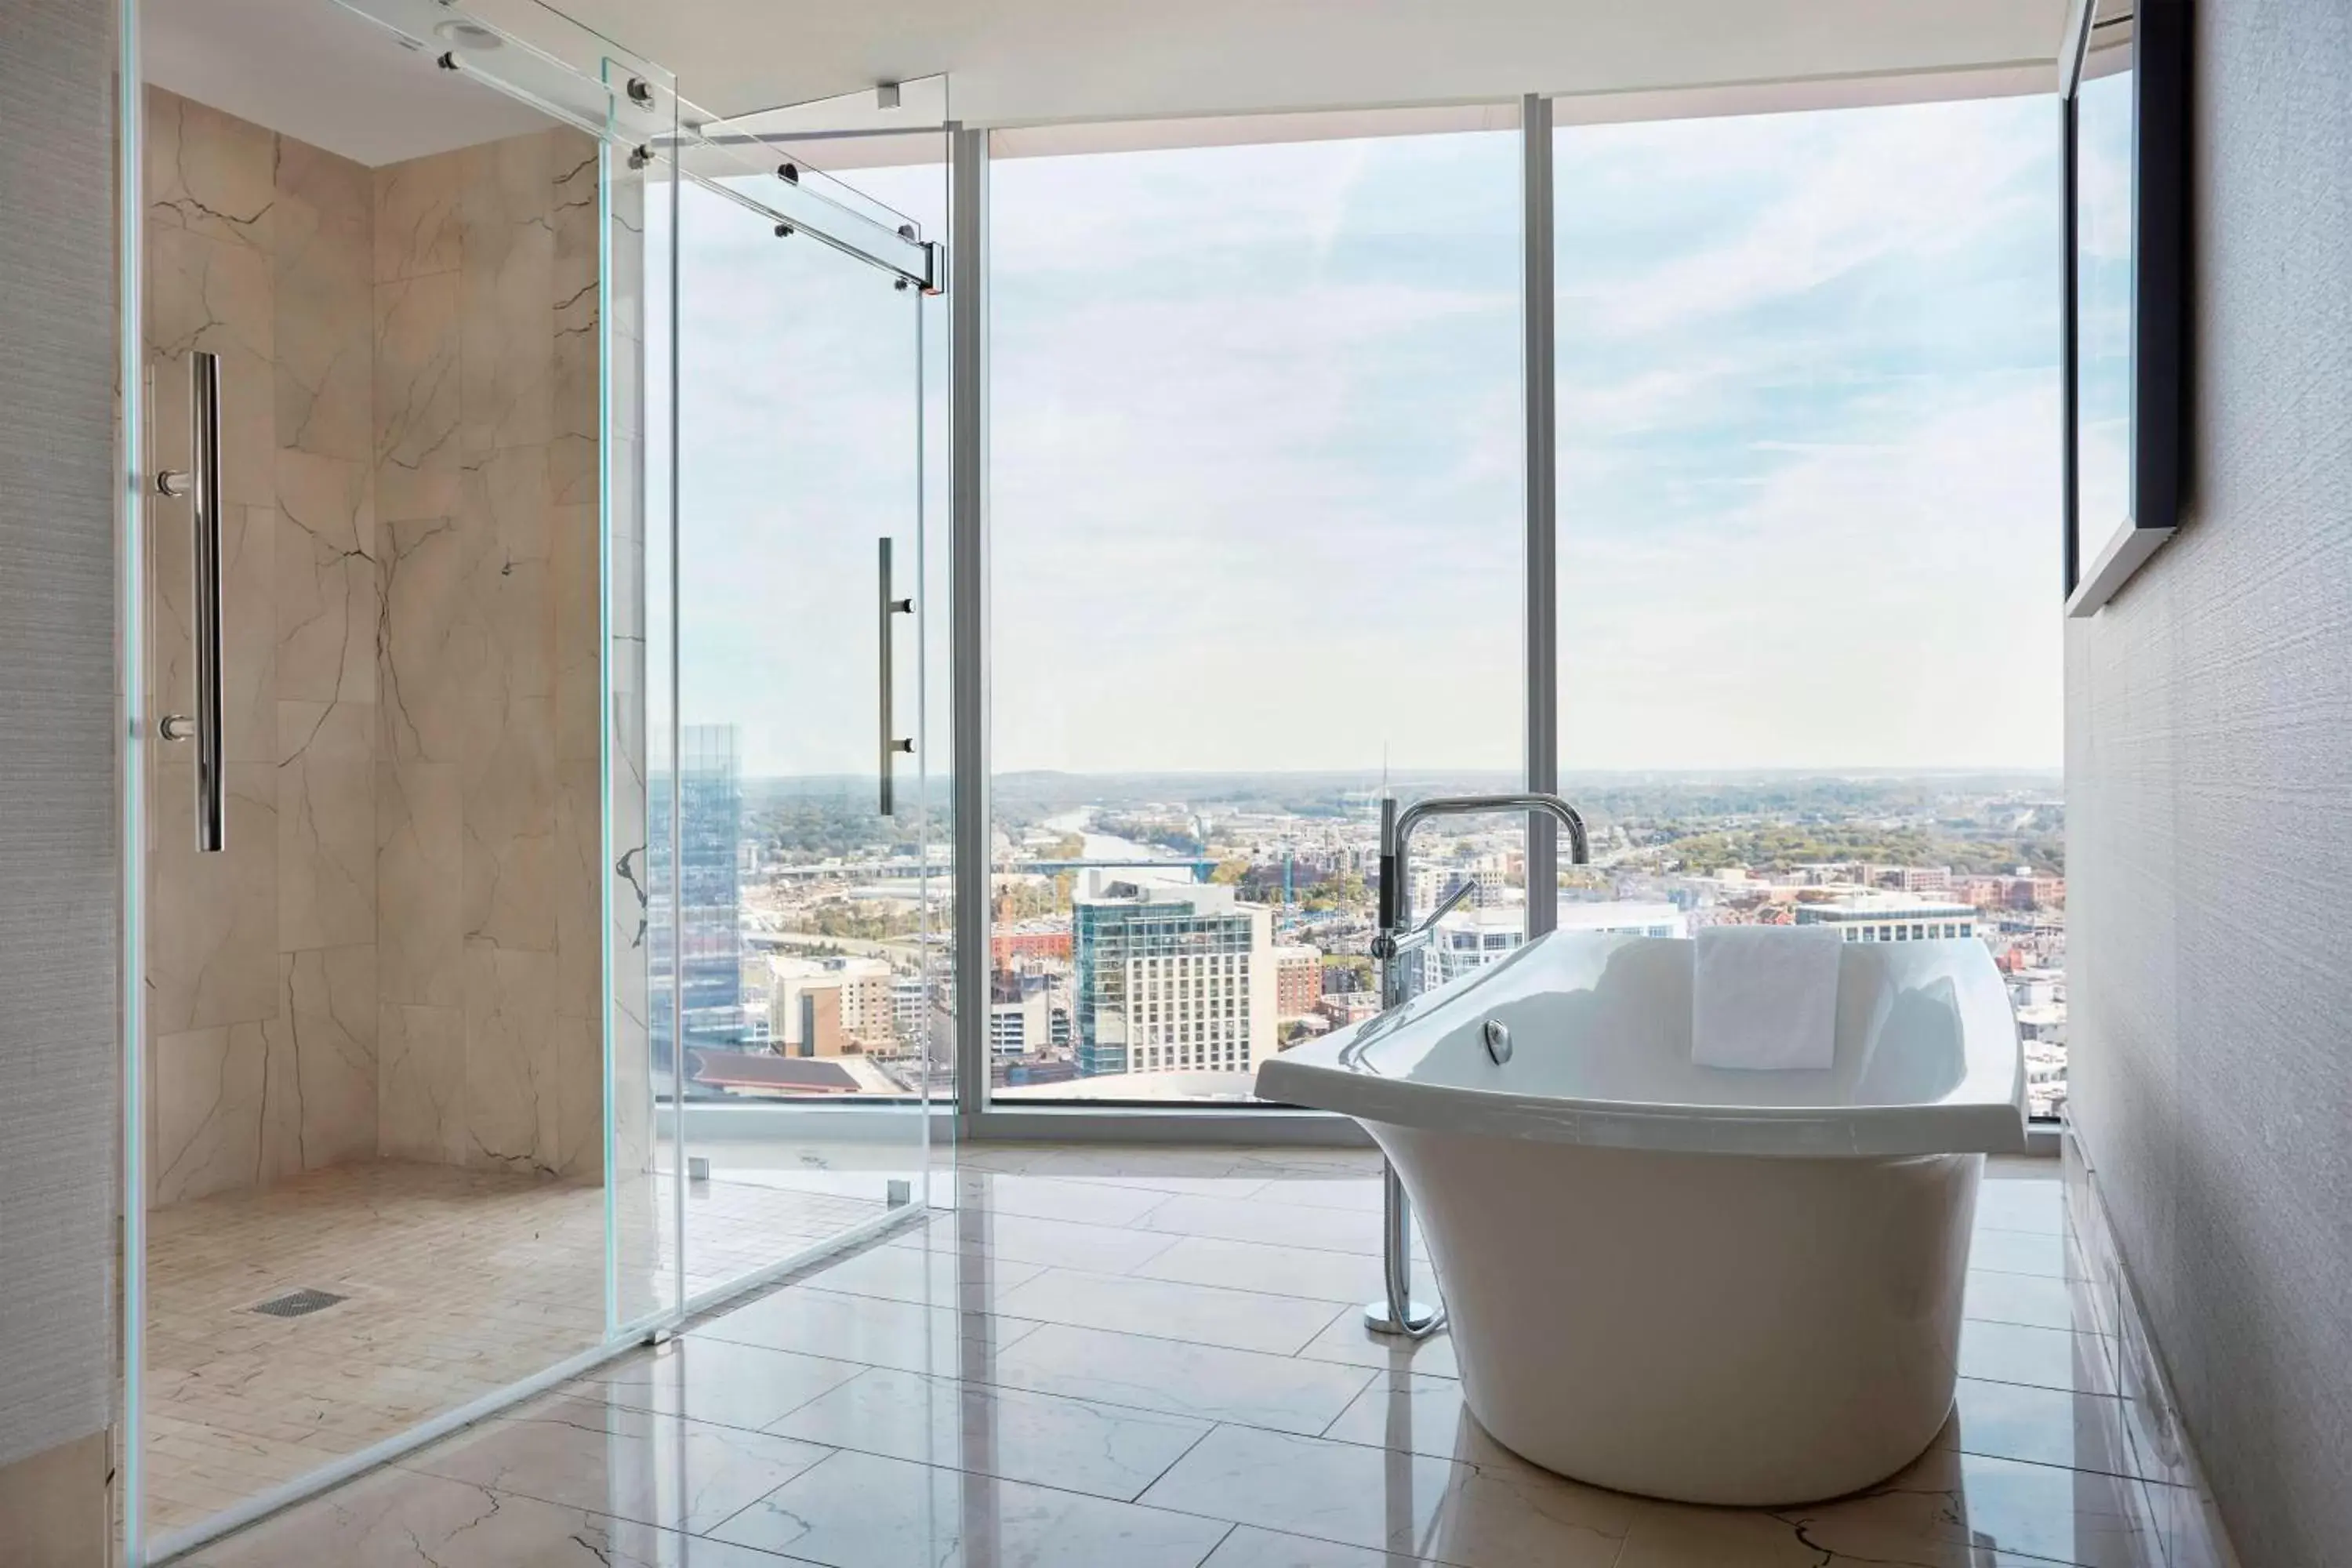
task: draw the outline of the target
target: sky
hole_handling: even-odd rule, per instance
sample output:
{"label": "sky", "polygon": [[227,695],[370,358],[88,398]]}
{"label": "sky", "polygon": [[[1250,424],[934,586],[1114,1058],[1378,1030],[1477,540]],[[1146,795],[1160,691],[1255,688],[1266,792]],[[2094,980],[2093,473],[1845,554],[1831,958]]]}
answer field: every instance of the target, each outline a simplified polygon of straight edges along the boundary
{"label": "sky", "polygon": [[[994,756],[1000,771],[1511,769],[1521,763],[1521,439],[1516,132],[1006,160],[992,169],[991,482]],[[2060,757],[2056,108],[2036,98],[1561,130],[1556,149],[1562,769],[2056,767]],[[738,721],[752,773],[872,770],[875,536],[945,550],[943,454],[932,431],[928,508],[919,516],[917,306],[875,275],[702,195],[681,217],[682,689],[688,721]],[[859,183],[927,220],[939,203],[937,170],[871,170]],[[944,594],[929,596],[930,689],[944,702]],[[936,414],[943,316],[923,324]]]}

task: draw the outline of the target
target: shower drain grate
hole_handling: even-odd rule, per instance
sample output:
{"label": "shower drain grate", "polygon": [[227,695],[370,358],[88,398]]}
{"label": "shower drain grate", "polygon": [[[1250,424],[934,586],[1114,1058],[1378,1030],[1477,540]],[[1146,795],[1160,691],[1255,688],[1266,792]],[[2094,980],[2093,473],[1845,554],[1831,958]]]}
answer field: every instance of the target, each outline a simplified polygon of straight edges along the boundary
{"label": "shower drain grate", "polygon": [[255,1312],[278,1318],[289,1319],[310,1314],[346,1300],[343,1296],[311,1289],[305,1289],[262,1302],[251,1309]]}

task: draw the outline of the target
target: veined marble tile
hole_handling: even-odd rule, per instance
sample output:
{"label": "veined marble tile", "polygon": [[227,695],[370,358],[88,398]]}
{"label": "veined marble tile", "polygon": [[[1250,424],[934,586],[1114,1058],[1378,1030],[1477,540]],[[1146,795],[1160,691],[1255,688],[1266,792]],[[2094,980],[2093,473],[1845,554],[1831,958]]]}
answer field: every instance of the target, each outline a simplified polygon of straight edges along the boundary
{"label": "veined marble tile", "polygon": [[553,1028],[554,963],[551,953],[502,948],[486,941],[469,940],[466,945],[467,982],[465,1058],[465,1102],[471,1163],[510,1169],[554,1172],[559,1166]]}
{"label": "veined marble tile", "polygon": [[147,235],[145,330],[155,373],[155,395],[150,408],[157,467],[186,468],[190,454],[188,353],[198,349],[215,353],[220,361],[220,483],[224,502],[232,507],[272,504],[275,449],[274,295],[271,258],[250,246],[163,226]]}
{"label": "veined marble tile", "polygon": [[[598,157],[593,143],[577,132],[560,131],[551,133],[553,260],[551,291],[555,344],[585,344],[591,354],[596,352],[601,303],[599,290],[603,224],[598,197]],[[586,399],[585,405],[551,408],[553,430],[588,437],[598,429],[598,377],[571,375],[562,380],[560,395],[571,400]],[[623,256],[624,243],[637,237],[617,229],[613,236],[615,254],[626,269],[642,270],[633,258]],[[625,309],[621,320],[630,320],[642,312]],[[641,248],[641,239],[627,248]]]}
{"label": "veined marble tile", "polygon": [[462,350],[460,443],[468,454],[520,445],[542,446],[553,435],[550,402],[554,336],[553,132],[534,132],[466,148],[454,154],[459,163],[460,303]]}
{"label": "veined marble tile", "polygon": [[327,1562],[347,1568],[778,1568],[774,1557],[600,1514],[404,1469],[381,1470],[201,1549],[188,1561],[192,1568],[311,1568]]}
{"label": "veined marble tile", "polygon": [[973,1312],[992,1310],[1005,1292],[1045,1272],[1042,1266],[989,1258],[986,1254],[945,1247],[930,1250],[886,1246],[868,1247],[829,1264],[805,1283],[838,1294],[872,1297]]}
{"label": "veined marble tile", "polygon": [[1260,1528],[1475,1568],[1519,1568],[1528,1563],[1613,1565],[1640,1506],[1628,1497],[1587,1487],[1526,1467],[1481,1467],[1240,1426],[1222,1426],[1183,1458],[1144,1494],[1143,1503],[1223,1518]]}
{"label": "veined marble tile", "polygon": [[556,910],[558,805],[551,698],[517,696],[503,703],[504,724],[482,752],[468,753],[460,767],[463,830],[463,916],[467,938],[553,955],[558,939]]}
{"label": "veined marble tile", "polygon": [[372,756],[375,716],[372,704],[282,701],[278,704],[281,758],[278,766],[278,936],[280,952],[373,943],[376,938],[378,857],[375,788],[377,766]]}
{"label": "veined marble tile", "polygon": [[877,1367],[807,1403],[769,1425],[768,1430],[813,1443],[1131,1501],[1211,1430],[1210,1423]]}
{"label": "veined marble tile", "polygon": [[875,1299],[835,1295],[800,1285],[756,1300],[694,1327],[689,1337],[718,1339],[877,1366],[991,1380],[992,1371],[1003,1368],[1005,1352],[1039,1328],[1033,1322]]}
{"label": "veined marble tile", "polygon": [[1619,1568],[1690,1568],[1722,1563],[1780,1565],[1856,1563],[1910,1564],[1922,1568],[1982,1568],[2044,1559],[2092,1568],[2156,1568],[2161,1562],[2143,1482],[1972,1455],[1937,1447],[1887,1482],[1849,1499],[1767,1510],[1697,1509],[1661,1503],[1641,1504]]}
{"label": "veined marble tile", "polygon": [[376,765],[377,922],[380,994],[383,1001],[460,1009],[465,999],[462,794],[456,763],[379,761]]}
{"label": "veined marble tile", "polygon": [[1220,1521],[845,1450],[743,1510],[713,1532],[718,1539],[782,1553],[793,1560],[851,1568],[1194,1568],[1226,1531]]}
{"label": "veined marble tile", "polygon": [[[390,521],[436,515],[447,510],[446,491],[430,477],[453,475],[457,468],[460,413],[461,343],[458,275],[439,272],[377,284],[374,292],[373,413],[379,516]],[[420,498],[444,500],[439,509],[419,504]]]}
{"label": "veined marble tile", "polygon": [[603,900],[603,825],[597,762],[559,762],[559,794],[550,855],[550,895],[553,914],[558,970],[556,1010],[573,1018],[602,1020],[604,1014],[602,983],[605,931]]}
{"label": "veined marble tile", "polygon": [[[1433,1373],[1451,1377],[1460,1375],[1453,1334],[1440,1333],[1417,1341],[1374,1334],[1365,1325],[1360,1309],[1342,1313],[1299,1353],[1302,1358],[1383,1369],[1394,1373]],[[1426,1261],[1416,1260],[1416,1279],[1428,1279]]]}
{"label": "veined marble tile", "polygon": [[[553,696],[557,612],[550,591],[551,549],[546,446],[511,446],[469,454],[462,470],[457,516],[467,556],[467,588],[488,633],[489,663],[476,679],[505,698]],[[481,717],[493,727],[502,716],[495,705],[481,710]],[[478,748],[492,737],[478,730],[470,739]]]}
{"label": "veined marble tile", "polygon": [[2101,1336],[1970,1319],[1963,1321],[1958,1358],[1961,1376],[2030,1384],[2049,1388],[2105,1394],[2116,1393],[2113,1342]]}
{"label": "veined marble tile", "polygon": [[1343,1314],[1360,1310],[1346,1303],[1073,1269],[1053,1269],[1003,1293],[995,1305],[1009,1315],[1083,1327],[1117,1330],[1147,1329],[1155,1335],[1190,1342],[1289,1356],[1297,1353]]}
{"label": "veined marble tile", "polygon": [[556,1397],[525,1406],[400,1462],[402,1467],[562,1505],[593,1510],[644,1523],[702,1533],[829,1456],[826,1447],[596,1402]]}
{"label": "veined marble tile", "polygon": [[996,1215],[981,1209],[933,1215],[923,1231],[897,1237],[887,1245],[914,1247],[985,1249],[998,1258],[1044,1265],[1091,1268],[1110,1273],[1131,1270],[1174,1245],[1174,1236],[1055,1220]]}
{"label": "veined marble tile", "polygon": [[275,136],[264,128],[150,84],[144,89],[143,183],[149,228],[177,227],[201,237],[262,249],[271,242],[277,195],[272,183]]}
{"label": "veined marble tile", "polygon": [[1468,1409],[1458,1379],[1431,1374],[1407,1372],[1382,1373],[1320,1434],[1326,1438],[1480,1464],[1524,1464],[1485,1432]]}
{"label": "veined marble tile", "polygon": [[259,1022],[278,1011],[278,842],[275,765],[232,762],[224,768],[224,847],[219,853],[198,853],[194,841],[194,763],[169,751],[151,773],[147,969],[150,1026],[158,1036],[233,1022]]}
{"label": "veined marble tile", "polygon": [[283,449],[276,459],[278,507],[273,588],[277,616],[276,695],[281,700],[373,703],[377,689],[376,652],[380,616],[380,574],[368,465]]}
{"label": "veined marble tile", "polygon": [[856,1363],[688,1334],[649,1351],[619,1358],[592,1370],[568,1390],[574,1396],[718,1425],[755,1430],[767,1428],[815,1398],[869,1370]]}
{"label": "veined marble tile", "polygon": [[372,943],[285,953],[281,959],[282,1011],[263,1025],[272,1074],[289,1080],[296,1146],[282,1169],[313,1169],[347,1161],[374,1158],[378,1144],[378,1064],[375,1047],[378,1016],[374,948]]}
{"label": "veined marble tile", "polygon": [[1002,1385],[1203,1419],[1244,1422],[1295,1433],[1318,1433],[1372,1381],[1365,1369],[1096,1329],[1049,1324],[1015,1341],[998,1354],[992,1381]]}
{"label": "veined marble tile", "polygon": [[383,1157],[464,1164],[470,1150],[466,1114],[466,1019],[463,1008],[417,1005],[387,1001],[379,1005],[377,1048],[379,1064],[378,1149]]}
{"label": "veined marble tile", "polygon": [[278,137],[276,225],[273,239],[275,297],[275,437],[279,447],[367,464],[373,457],[373,178],[369,169],[295,139]]}
{"label": "veined marble tile", "polygon": [[[591,763],[601,761],[603,685],[607,637],[603,615],[598,510],[593,505],[549,507],[547,580],[553,626],[550,648],[559,761]],[[615,557],[615,574],[634,578],[640,563]]]}
{"label": "veined marble tile", "polygon": [[976,1171],[959,1172],[957,1182],[959,1205],[977,1207],[994,1213],[1114,1226],[1132,1226],[1141,1216],[1169,1200],[1170,1194],[1141,1189],[1118,1187],[1028,1175]]}
{"label": "veined marble tile", "polygon": [[384,526],[383,596],[379,635],[379,703],[383,729],[381,756],[454,764],[464,762],[482,699],[476,686],[488,656],[488,639],[469,592],[467,538],[453,518],[389,521]]}
{"label": "veined marble tile", "polygon": [[457,271],[460,261],[461,245],[459,215],[460,165],[457,154],[446,153],[381,167],[373,170],[373,279],[380,283]]}
{"label": "veined marble tile", "polygon": [[267,1105],[268,1045],[257,1022],[158,1036],[151,1045],[149,1118],[151,1139],[152,1202],[165,1205],[259,1185],[270,1173],[264,1166],[263,1125],[272,1108]]}
{"label": "veined marble tile", "polygon": [[1380,1215],[1292,1206],[1263,1202],[1263,1192],[1255,1198],[1241,1201],[1179,1195],[1154,1207],[1137,1223],[1140,1229],[1271,1245],[1380,1255]]}
{"label": "veined marble tile", "polygon": [[595,1019],[558,1014],[550,1020],[550,1064],[553,1105],[553,1145],[557,1173],[574,1181],[593,1182],[601,1179],[604,1170],[604,1069],[601,1023]]}
{"label": "veined marble tile", "polygon": [[1368,1301],[1381,1294],[1383,1287],[1379,1258],[1365,1255],[1287,1247],[1186,1236],[1132,1271],[1139,1277],[1325,1300]]}
{"label": "veined marble tile", "polygon": [[1250,1526],[1236,1527],[1202,1568],[1437,1568],[1421,1557],[1287,1535]]}

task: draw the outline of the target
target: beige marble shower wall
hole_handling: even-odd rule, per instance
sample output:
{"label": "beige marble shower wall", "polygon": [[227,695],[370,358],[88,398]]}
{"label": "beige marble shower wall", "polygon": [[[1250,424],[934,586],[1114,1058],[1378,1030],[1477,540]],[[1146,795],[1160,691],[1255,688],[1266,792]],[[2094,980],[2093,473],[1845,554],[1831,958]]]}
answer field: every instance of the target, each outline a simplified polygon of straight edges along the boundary
{"label": "beige marble shower wall", "polygon": [[[592,1178],[601,1173],[603,1106],[599,562],[597,161],[589,138],[555,130],[373,171],[168,93],[149,91],[147,305],[154,467],[185,464],[187,353],[222,356],[226,851],[194,851],[187,749],[152,747],[149,920],[151,1200],[164,1203],[265,1184],[289,1173],[381,1155]],[[151,506],[151,711],[188,711],[192,687],[187,507]],[[641,776],[640,749],[620,746],[615,776]]]}
{"label": "beige marble shower wall", "polygon": [[383,574],[376,768],[379,1146],[386,1155],[585,1177],[602,1171],[601,828],[597,152],[586,136],[553,130],[377,169],[373,174],[373,459]]}
{"label": "beige marble shower wall", "polygon": [[[370,255],[372,190],[369,170],[165,92],[149,90],[145,150],[146,309],[152,466],[184,467],[189,459],[188,353],[201,348],[221,357],[226,851],[198,856],[193,846],[193,764],[187,746],[152,746],[147,910],[151,1198],[163,1203],[266,1184],[287,1173],[374,1154],[377,1141],[376,935],[373,773],[378,537],[371,504]],[[192,711],[190,510],[184,501],[150,504],[149,712]]]}

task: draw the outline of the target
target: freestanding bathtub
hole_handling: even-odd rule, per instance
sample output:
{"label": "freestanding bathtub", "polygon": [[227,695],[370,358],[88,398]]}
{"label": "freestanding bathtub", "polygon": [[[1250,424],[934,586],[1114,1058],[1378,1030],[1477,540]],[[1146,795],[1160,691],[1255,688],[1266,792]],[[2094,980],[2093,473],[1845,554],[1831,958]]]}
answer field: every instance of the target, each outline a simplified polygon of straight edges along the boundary
{"label": "freestanding bathtub", "polygon": [[[1845,946],[1841,953],[1834,1066],[1827,1070],[1744,1071],[1694,1067],[1690,1034],[1693,942],[1558,932],[1402,1007],[1264,1063],[1256,1085],[1262,1098],[1350,1114],[1375,1136],[1416,1205],[1446,1303],[1468,1409],[1496,1439],[1540,1466],[1599,1486],[1686,1501],[1742,1505],[1796,1503],[1858,1490],[1902,1468],[1931,1443],[1950,1410],[1975,1194],[1984,1154],[2024,1148],[2024,1082],[2012,1014],[1987,948],[1973,939]],[[1507,1060],[1488,1047],[1489,1019],[1508,1030]]]}

